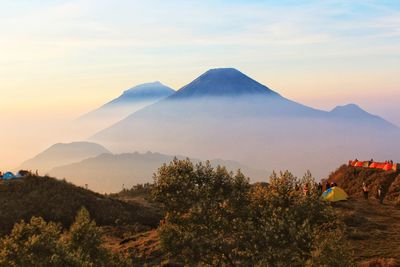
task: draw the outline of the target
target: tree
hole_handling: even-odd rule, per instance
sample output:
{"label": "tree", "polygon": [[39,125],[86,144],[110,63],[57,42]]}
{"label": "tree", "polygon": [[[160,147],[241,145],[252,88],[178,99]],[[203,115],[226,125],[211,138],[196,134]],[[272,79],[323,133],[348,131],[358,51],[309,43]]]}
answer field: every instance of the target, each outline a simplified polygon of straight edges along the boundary
{"label": "tree", "polygon": [[242,258],[238,249],[241,245],[236,241],[240,240],[235,237],[240,227],[245,223],[247,211],[246,204],[249,199],[250,186],[247,178],[239,171],[235,176],[222,167],[212,168],[208,162],[195,165],[189,160],[180,160],[174,159],[171,164],[162,166],[155,178],[155,187],[153,193],[155,200],[163,204],[167,213],[163,222],[159,229],[162,247],[173,256],[178,258],[191,265],[201,262],[211,265],[225,264],[232,265]]}
{"label": "tree", "polygon": [[58,224],[50,222],[50,223],[45,222],[42,218],[32,217],[29,223],[22,222],[15,224],[15,225],[10,235],[0,240],[0,266],[19,266],[23,267],[27,266],[64,266],[68,263],[71,263],[71,259],[67,255],[65,248],[59,241],[61,233],[61,226]]}
{"label": "tree", "polygon": [[87,267],[98,266],[102,267],[125,266],[132,266],[131,261],[121,255],[112,253],[104,248],[102,245],[100,228],[96,226],[95,222],[90,220],[89,212],[85,209],[81,209],[78,213],[75,221],[68,232],[62,233],[62,229],[60,225],[52,222],[47,223],[42,218],[32,217],[29,223],[22,222],[15,225],[10,235],[6,236],[0,240],[0,266],[11,266],[26,267],[35,266],[42,267],[52,266]]}
{"label": "tree", "polygon": [[312,252],[312,257],[307,261],[306,266],[309,267],[339,267],[346,266],[351,267],[356,266],[353,260],[353,251],[349,247],[346,240],[344,238],[344,229],[339,228],[335,230],[327,232],[321,232],[317,237],[317,244],[315,248]]}
{"label": "tree", "polygon": [[80,263],[80,266],[100,266],[109,267],[130,266],[132,262],[120,255],[114,254],[109,251],[102,246],[102,239],[101,241],[102,234],[101,229],[96,225],[95,221],[91,220],[89,212],[83,207],[78,213],[73,224],[72,224],[68,233],[64,236],[63,241],[67,247],[70,254],[76,261]]}
{"label": "tree", "polygon": [[[239,170],[235,175],[222,167],[212,168],[209,162],[194,165],[190,160],[174,160],[168,165],[164,164],[158,171],[154,178],[153,198],[164,206],[166,213],[164,220],[159,229],[162,248],[173,257],[177,258],[188,265],[233,266],[305,266],[308,262],[311,267],[314,261],[324,265],[324,258],[319,256],[327,252],[328,246],[321,245],[329,238],[325,233],[337,232],[339,225],[331,208],[321,200],[314,187],[314,181],[309,171],[300,181],[289,172],[271,175],[269,186],[259,184],[252,186],[247,179]],[[340,255],[330,252],[330,256],[338,260]],[[307,185],[308,190],[306,194],[301,190]]]}
{"label": "tree", "polygon": [[[255,187],[251,195],[252,198],[250,207],[252,226],[249,230],[252,236],[251,241],[253,245],[248,253],[253,255],[253,261],[264,266],[304,266],[306,262],[312,258],[313,252],[325,238],[321,233],[328,233],[337,229],[339,224],[333,211],[330,206],[320,200],[320,197],[314,186],[314,180],[308,171],[300,181],[289,172],[280,173],[279,177],[275,172],[270,178],[270,184],[268,188],[262,187]],[[302,189],[307,187],[307,192]],[[330,257],[336,257],[333,253]],[[253,249],[255,245],[257,249]]]}

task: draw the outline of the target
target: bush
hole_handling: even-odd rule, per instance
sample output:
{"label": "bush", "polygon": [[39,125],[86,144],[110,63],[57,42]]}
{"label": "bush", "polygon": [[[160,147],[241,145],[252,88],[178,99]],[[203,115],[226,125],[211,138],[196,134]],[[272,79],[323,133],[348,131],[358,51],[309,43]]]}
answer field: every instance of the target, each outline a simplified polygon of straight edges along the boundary
{"label": "bush", "polygon": [[355,266],[353,259],[353,253],[348,247],[344,238],[343,229],[339,229],[326,233],[321,233],[317,238],[317,244],[315,249],[313,250],[311,259],[307,262],[306,266],[325,267],[340,267],[344,266],[348,267]]}
{"label": "bush", "polygon": [[22,222],[15,225],[10,235],[0,240],[0,266],[54,266],[62,266],[66,263],[71,263],[71,259],[67,257],[67,253],[64,245],[59,240],[61,233],[61,226],[52,222],[46,223],[42,218],[32,217],[29,223]]}
{"label": "bush", "polygon": [[[175,160],[161,167],[155,177],[155,185],[153,191],[154,199],[164,206],[166,213],[163,223],[158,229],[163,250],[190,266],[200,264],[213,266],[217,265],[232,266],[306,266],[328,266],[344,260],[351,265],[351,257],[345,253],[347,247],[342,238],[343,233],[331,208],[321,200],[316,190],[314,181],[309,171],[300,181],[289,172],[271,175],[269,186],[256,185],[250,186],[249,181],[239,170],[235,175],[222,167],[212,168],[208,162],[195,165],[189,160]],[[305,186],[310,190],[303,194]],[[329,260],[323,257],[329,254]]]}
{"label": "bush", "polygon": [[382,258],[378,258],[380,259],[374,259],[366,261],[361,264],[360,263],[360,267],[396,267],[400,266],[400,262],[397,260],[393,258],[386,259]]}
{"label": "bush", "polygon": [[81,209],[69,231],[62,233],[60,225],[51,222],[47,223],[42,218],[32,217],[30,223],[21,222],[15,225],[10,235],[3,237],[0,241],[0,266],[36,266],[40,267],[53,266],[117,266],[132,266],[131,262],[127,259],[120,255],[111,253],[101,246],[101,232],[94,222],[90,220],[89,212],[85,209]]}

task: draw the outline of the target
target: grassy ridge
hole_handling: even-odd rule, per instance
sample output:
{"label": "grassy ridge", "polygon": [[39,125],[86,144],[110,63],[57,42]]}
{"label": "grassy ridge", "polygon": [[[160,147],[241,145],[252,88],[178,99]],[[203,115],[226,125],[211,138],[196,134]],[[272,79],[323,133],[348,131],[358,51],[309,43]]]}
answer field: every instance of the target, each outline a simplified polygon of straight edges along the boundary
{"label": "grassy ridge", "polygon": [[363,182],[367,183],[369,188],[370,196],[372,197],[376,196],[378,187],[382,185],[384,193],[386,194],[386,199],[391,200],[395,200],[399,198],[400,194],[400,172],[392,171],[386,171],[378,169],[372,169],[361,167],[355,167],[343,165],[336,170],[337,171],[332,172],[328,179],[331,182],[335,182],[346,191],[349,195],[358,196],[362,196],[362,186]]}
{"label": "grassy ridge", "polygon": [[105,196],[60,180],[48,177],[29,176],[29,177],[8,181],[0,181],[0,236],[9,233],[15,223],[21,220],[29,221],[32,216],[39,216],[48,221],[60,222],[64,227],[70,226],[73,221],[78,210],[84,206],[90,213],[93,219],[100,225],[111,225],[140,224],[154,227],[158,225],[160,215],[152,209],[139,204],[129,203]]}

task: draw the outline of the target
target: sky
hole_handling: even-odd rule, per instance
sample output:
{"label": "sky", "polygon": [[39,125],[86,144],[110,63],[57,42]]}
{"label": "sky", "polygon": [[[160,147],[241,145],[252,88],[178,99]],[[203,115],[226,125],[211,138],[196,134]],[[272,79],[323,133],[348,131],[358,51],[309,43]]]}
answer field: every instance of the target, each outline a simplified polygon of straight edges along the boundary
{"label": "sky", "polygon": [[0,133],[0,169],[15,166],[54,143],[85,139],[85,133],[70,130],[68,122],[120,95],[123,90],[144,82],[159,81],[178,90],[208,69],[219,67],[234,67],[290,99],[327,111],[338,105],[356,103],[373,114],[377,114],[400,126],[400,1],[342,0],[311,1],[225,0],[182,1],[88,0],[0,0],[0,122],[2,126]]}

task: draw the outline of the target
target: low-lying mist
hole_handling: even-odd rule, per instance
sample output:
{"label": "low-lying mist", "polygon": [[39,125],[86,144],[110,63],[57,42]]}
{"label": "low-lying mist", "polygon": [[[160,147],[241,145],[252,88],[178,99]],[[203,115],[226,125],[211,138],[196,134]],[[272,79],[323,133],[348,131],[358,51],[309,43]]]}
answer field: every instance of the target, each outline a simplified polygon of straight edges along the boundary
{"label": "low-lying mist", "polygon": [[183,154],[204,159],[211,158],[233,159],[256,168],[282,170],[289,169],[297,174],[303,174],[308,168],[318,177],[325,176],[334,168],[351,158],[367,158],[388,159],[400,156],[399,145],[395,141],[400,131],[385,121],[373,117],[369,120],[346,115],[336,116],[328,112],[312,109],[282,98],[274,99],[252,97],[224,98],[225,97],[162,101],[139,111],[120,122],[96,135],[91,139],[119,152],[150,150],[168,154]]}

